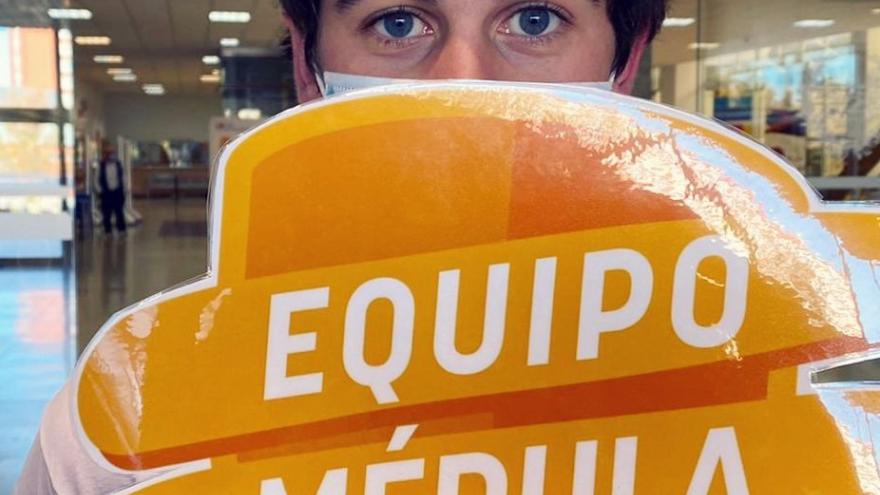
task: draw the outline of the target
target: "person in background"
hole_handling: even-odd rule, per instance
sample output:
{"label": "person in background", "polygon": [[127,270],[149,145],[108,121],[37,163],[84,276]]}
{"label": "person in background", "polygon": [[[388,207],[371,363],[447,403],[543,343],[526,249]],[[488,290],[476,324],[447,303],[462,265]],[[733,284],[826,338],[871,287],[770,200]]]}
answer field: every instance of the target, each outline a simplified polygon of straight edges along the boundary
{"label": "person in background", "polygon": [[121,233],[126,233],[126,222],[124,212],[125,197],[123,175],[123,168],[112,144],[105,141],[103,145],[102,156],[98,172],[98,182],[104,232],[110,235],[113,231],[112,217],[115,217],[116,228]]}

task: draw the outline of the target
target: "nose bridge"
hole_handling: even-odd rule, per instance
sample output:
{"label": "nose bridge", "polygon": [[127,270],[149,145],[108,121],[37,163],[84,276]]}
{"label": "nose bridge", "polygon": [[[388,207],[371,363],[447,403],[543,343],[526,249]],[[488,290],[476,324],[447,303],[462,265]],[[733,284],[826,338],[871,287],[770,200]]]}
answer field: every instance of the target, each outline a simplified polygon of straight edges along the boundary
{"label": "nose bridge", "polygon": [[429,75],[431,79],[493,79],[491,67],[491,48],[479,34],[460,31],[456,33],[451,33],[442,45],[433,64]]}

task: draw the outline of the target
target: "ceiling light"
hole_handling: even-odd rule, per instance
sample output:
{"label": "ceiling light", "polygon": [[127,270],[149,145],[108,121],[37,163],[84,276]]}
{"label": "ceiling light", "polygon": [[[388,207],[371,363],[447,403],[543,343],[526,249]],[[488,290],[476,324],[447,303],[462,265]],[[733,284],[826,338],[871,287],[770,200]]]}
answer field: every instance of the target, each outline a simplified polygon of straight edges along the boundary
{"label": "ceiling light", "polygon": [[207,55],[202,57],[202,62],[207,65],[218,65],[220,62],[220,57],[215,55]]}
{"label": "ceiling light", "polygon": [[130,68],[109,68],[106,72],[110,75],[114,75],[129,74],[133,73],[133,70]]}
{"label": "ceiling light", "polygon": [[86,46],[106,46],[111,44],[111,38],[104,36],[78,36],[74,38],[75,44]]}
{"label": "ceiling light", "polygon": [[165,95],[165,89],[162,84],[158,84],[152,83],[154,84],[144,84],[142,87],[145,93],[149,95]]}
{"label": "ceiling light", "polygon": [[244,11],[211,11],[208,17],[211,22],[222,23],[248,23],[251,19],[251,13]]}
{"label": "ceiling light", "polygon": [[243,108],[238,111],[238,118],[242,120],[259,120],[262,116],[262,111],[258,108]]}
{"label": "ceiling light", "polygon": [[872,12],[872,14],[876,15],[880,14],[880,8],[873,8],[871,12]]}
{"label": "ceiling light", "polygon": [[835,24],[835,21],[831,19],[802,19],[804,20],[799,20],[793,23],[794,26],[800,28],[824,28],[829,27]]}
{"label": "ceiling light", "polygon": [[667,17],[663,22],[662,27],[685,27],[693,25],[696,19],[692,18]]}
{"label": "ceiling light", "polygon": [[717,49],[720,45],[719,43],[711,42],[695,42],[689,44],[689,49],[694,50],[712,50]]}
{"label": "ceiling light", "polygon": [[122,56],[118,55],[96,55],[93,59],[96,63],[109,64],[114,64],[121,63],[125,60]]}
{"label": "ceiling light", "polygon": [[220,43],[221,46],[226,47],[238,47],[240,44],[240,40],[237,38],[221,38]]}
{"label": "ceiling light", "polygon": [[113,76],[113,80],[115,81],[122,82],[133,82],[137,81],[137,77],[136,75],[132,73],[127,73],[129,74],[118,74]]}
{"label": "ceiling light", "polygon": [[219,83],[221,78],[220,78],[219,74],[204,74],[200,76],[200,81],[204,83]]}
{"label": "ceiling light", "polygon": [[72,20],[87,20],[92,18],[92,12],[87,9],[76,9],[52,8],[47,11],[48,15],[53,19]]}

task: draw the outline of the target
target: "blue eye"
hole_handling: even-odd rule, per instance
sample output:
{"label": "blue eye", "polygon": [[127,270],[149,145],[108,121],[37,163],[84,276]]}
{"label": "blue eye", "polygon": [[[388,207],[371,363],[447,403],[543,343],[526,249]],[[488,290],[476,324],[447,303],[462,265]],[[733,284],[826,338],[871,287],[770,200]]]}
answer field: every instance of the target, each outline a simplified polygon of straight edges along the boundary
{"label": "blue eye", "polygon": [[386,15],[383,20],[384,27],[388,34],[396,38],[405,38],[412,32],[415,24],[414,15],[404,12]]}
{"label": "blue eye", "polygon": [[381,35],[388,38],[397,39],[406,39],[425,34],[428,29],[424,22],[417,16],[409,12],[403,11],[399,11],[383,15],[374,25],[374,29]]}
{"label": "blue eye", "polygon": [[550,9],[541,7],[531,7],[520,10],[514,14],[508,24],[508,29],[511,33],[523,36],[535,37],[548,34],[554,31],[559,27],[560,21],[560,17]]}

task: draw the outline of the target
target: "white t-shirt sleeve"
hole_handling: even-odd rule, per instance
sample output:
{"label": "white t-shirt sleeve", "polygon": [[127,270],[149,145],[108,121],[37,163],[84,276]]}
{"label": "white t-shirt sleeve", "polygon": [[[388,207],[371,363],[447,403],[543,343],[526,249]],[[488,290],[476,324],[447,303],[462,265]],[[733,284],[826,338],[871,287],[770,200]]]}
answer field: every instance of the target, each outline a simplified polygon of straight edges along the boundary
{"label": "white t-shirt sleeve", "polygon": [[129,473],[102,466],[95,462],[81,444],[72,422],[70,391],[69,381],[60,392],[50,402],[45,411],[37,438],[29,455],[15,491],[15,495],[52,495],[56,494],[85,495],[108,494],[120,491],[156,476],[156,473]]}

